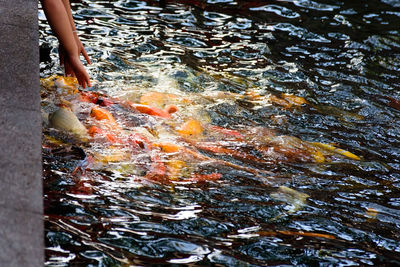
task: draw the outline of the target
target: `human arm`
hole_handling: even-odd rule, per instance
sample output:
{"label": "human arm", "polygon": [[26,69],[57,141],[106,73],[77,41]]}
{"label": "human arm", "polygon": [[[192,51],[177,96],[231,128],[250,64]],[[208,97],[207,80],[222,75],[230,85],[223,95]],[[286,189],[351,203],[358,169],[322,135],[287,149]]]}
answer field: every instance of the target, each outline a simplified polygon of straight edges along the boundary
{"label": "human arm", "polygon": [[62,0],[64,6],[67,12],[68,17],[73,33],[76,43],[78,47],[78,53],[79,55],[82,54],[89,65],[91,63],[90,59],[79,37],[77,33],[76,28],[72,14],[72,13],[69,0]]}
{"label": "human arm", "polygon": [[73,73],[78,79],[79,83],[82,87],[91,86],[90,82],[90,78],[83,65],[79,57],[79,49],[74,36],[73,29],[66,9],[62,0],[41,0],[42,7],[46,15],[48,21],[51,27],[58,39],[61,45],[65,52],[64,62],[68,62]]}

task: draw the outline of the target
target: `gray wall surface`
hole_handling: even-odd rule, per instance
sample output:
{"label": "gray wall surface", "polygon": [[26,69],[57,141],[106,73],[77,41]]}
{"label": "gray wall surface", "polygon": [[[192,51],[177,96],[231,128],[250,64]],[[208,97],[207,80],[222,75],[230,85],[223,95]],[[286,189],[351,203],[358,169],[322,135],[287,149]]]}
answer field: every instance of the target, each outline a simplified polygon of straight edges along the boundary
{"label": "gray wall surface", "polygon": [[0,0],[0,157],[0,266],[44,266],[44,253],[42,187],[41,134],[40,95],[39,74],[38,23],[38,0]]}

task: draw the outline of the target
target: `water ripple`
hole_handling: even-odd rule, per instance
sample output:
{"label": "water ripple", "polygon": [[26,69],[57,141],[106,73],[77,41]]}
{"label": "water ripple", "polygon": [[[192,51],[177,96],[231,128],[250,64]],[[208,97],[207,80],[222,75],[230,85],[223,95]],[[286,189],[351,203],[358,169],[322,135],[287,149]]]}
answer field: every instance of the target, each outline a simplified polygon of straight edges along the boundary
{"label": "water ripple", "polygon": [[[190,105],[179,107],[189,114],[195,114],[216,125],[236,129],[266,127],[283,135],[297,137],[306,141],[335,145],[360,157],[361,161],[341,158],[337,155],[325,163],[267,162],[263,164],[220,155],[220,159],[245,166],[247,170],[233,170],[227,167],[217,167],[223,178],[216,182],[163,185],[137,179],[134,174],[115,169],[98,172],[89,179],[79,180],[71,173],[82,158],[79,146],[68,139],[56,149],[43,148],[45,221],[46,225],[46,266],[84,265],[103,266],[167,264],[242,266],[291,265],[400,265],[400,200],[398,196],[400,185],[400,99],[400,42],[399,33],[400,17],[399,2],[394,0],[348,1],[297,0],[264,2],[231,0],[171,1],[135,0],[101,1],[83,0],[72,4],[78,32],[94,64],[86,67],[97,84],[92,89],[136,102],[145,92],[158,91],[171,93],[190,100]],[[40,11],[41,50],[51,52],[40,64],[42,77],[62,72],[57,63],[57,42]],[[284,186],[310,196],[298,207],[294,198],[279,191]],[[284,94],[304,97],[307,103],[294,107],[280,98]],[[125,119],[138,126],[145,125],[140,117],[126,115]],[[151,128],[160,124],[150,118],[146,127]],[[57,137],[52,130],[47,129],[43,135]],[[42,102],[44,108],[52,106],[50,99]],[[261,151],[253,150],[251,155],[257,157]],[[248,169],[262,173],[260,178]],[[271,95],[281,101],[271,101]]]}

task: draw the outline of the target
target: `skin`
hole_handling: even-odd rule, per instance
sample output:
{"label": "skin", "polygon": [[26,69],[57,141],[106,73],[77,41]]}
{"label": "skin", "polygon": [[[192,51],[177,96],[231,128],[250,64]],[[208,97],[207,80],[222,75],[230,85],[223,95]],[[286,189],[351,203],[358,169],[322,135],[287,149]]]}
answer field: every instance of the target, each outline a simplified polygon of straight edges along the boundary
{"label": "skin", "polygon": [[42,6],[48,21],[53,31],[59,40],[60,46],[59,52],[60,56],[60,63],[65,66],[65,72],[66,76],[75,76],[78,80],[79,84],[84,88],[91,86],[89,74],[86,71],[80,59],[80,55],[81,53],[90,65],[90,60],[78,36],[74,31],[76,30],[71,11],[69,0],[41,0]]}

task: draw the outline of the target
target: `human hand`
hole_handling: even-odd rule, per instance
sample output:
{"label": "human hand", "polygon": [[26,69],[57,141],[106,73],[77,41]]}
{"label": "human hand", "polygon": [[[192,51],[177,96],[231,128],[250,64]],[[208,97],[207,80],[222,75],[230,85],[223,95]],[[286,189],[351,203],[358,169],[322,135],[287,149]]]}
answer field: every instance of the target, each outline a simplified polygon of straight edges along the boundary
{"label": "human hand", "polygon": [[65,76],[67,76],[76,77],[76,76],[70,63],[69,60],[64,60],[69,57],[65,50],[63,46],[60,43],[58,51],[59,53],[60,66],[64,66],[64,70]]}
{"label": "human hand", "polygon": [[89,74],[86,71],[78,55],[72,55],[65,58],[64,59],[65,68],[65,72],[67,76],[75,76],[78,80],[79,84],[84,88],[89,87],[91,87],[90,78]]}
{"label": "human hand", "polygon": [[[78,50],[78,55],[79,57],[81,53],[83,55],[88,64],[91,64],[91,61],[80,39],[78,35],[74,31],[74,36],[75,42],[77,46]],[[64,65],[65,59],[65,53],[66,53],[64,48],[60,43],[59,48],[59,52],[60,64],[61,66]]]}
{"label": "human hand", "polygon": [[79,55],[82,54],[85,59],[89,65],[90,63],[91,65],[91,61],[81,41],[76,33],[74,31],[74,35],[75,41],[77,45],[78,49],[78,53]]}
{"label": "human hand", "polygon": [[59,53],[60,65],[63,66],[64,64],[64,71],[66,76],[71,76],[77,78],[80,85],[85,88],[87,84],[90,88],[90,78],[80,60],[80,54],[82,54],[85,58],[88,63],[91,64],[91,62],[82,44],[78,38],[79,43],[77,43],[78,47],[78,51],[77,55],[69,56],[62,45],[59,46]]}

